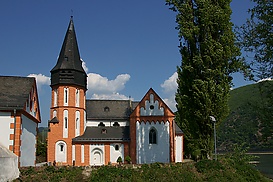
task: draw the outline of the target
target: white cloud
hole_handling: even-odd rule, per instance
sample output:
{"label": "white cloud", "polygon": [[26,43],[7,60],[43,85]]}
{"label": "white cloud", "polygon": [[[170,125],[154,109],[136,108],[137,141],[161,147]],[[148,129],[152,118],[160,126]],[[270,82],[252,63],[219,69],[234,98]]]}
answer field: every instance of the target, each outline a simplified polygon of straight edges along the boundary
{"label": "white cloud", "polygon": [[81,58],[82,64],[82,66],[85,72],[87,73],[88,71],[88,67],[86,66],[86,62],[82,59]]}
{"label": "white cloud", "polygon": [[[88,97],[94,99],[104,99],[121,100],[128,99],[128,97],[119,93],[119,92],[125,88],[125,84],[129,81],[131,75],[127,74],[122,74],[118,75],[115,79],[111,80],[98,74],[94,73],[88,73],[87,84],[88,89],[87,94]],[[27,76],[30,77],[35,77],[38,90],[40,90],[43,85],[45,85],[49,86],[50,84],[50,77],[40,74],[31,74]],[[82,59],[82,66],[87,73],[88,69],[84,61]]]}
{"label": "white cloud", "polygon": [[38,89],[42,87],[40,86],[46,85],[50,85],[50,77],[44,76],[46,75],[38,74],[31,74],[26,77],[34,77],[36,78],[36,82],[37,86]]}
{"label": "white cloud", "polygon": [[164,100],[164,101],[173,112],[177,111],[175,97],[175,95],[173,95],[169,98],[162,99]]}
{"label": "white cloud", "polygon": [[258,81],[257,82],[257,83],[265,81],[272,81],[273,79],[271,78],[264,78],[266,79],[262,79]]}
{"label": "white cloud", "polygon": [[173,72],[173,75],[166,80],[165,80],[163,84],[159,85],[163,88],[164,93],[166,94],[166,98],[163,99],[165,103],[169,106],[172,111],[176,111],[177,110],[176,107],[175,94],[177,90],[178,85],[177,82],[178,75],[176,71],[174,74]]}
{"label": "white cloud", "polygon": [[161,84],[161,88],[162,87],[164,92],[167,93],[168,93],[172,94],[176,92],[178,85],[177,86],[177,81],[178,75],[176,71],[174,74],[173,72],[173,75],[166,80],[165,80],[163,84]]}
{"label": "white cloud", "polygon": [[[91,99],[95,99],[110,100],[127,100],[130,98],[126,96],[118,93],[113,93],[111,94],[92,94]],[[131,100],[133,100],[132,97]]]}
{"label": "white cloud", "polygon": [[130,78],[130,75],[128,74],[121,74],[117,76],[114,80],[110,80],[106,77],[104,77],[98,74],[93,73],[89,73],[88,76],[88,84],[87,82],[88,90],[87,95],[91,97],[91,98],[104,99],[118,99],[116,98],[123,99],[128,99],[128,97],[119,94],[118,92],[124,89],[125,87],[126,82],[128,82]]}

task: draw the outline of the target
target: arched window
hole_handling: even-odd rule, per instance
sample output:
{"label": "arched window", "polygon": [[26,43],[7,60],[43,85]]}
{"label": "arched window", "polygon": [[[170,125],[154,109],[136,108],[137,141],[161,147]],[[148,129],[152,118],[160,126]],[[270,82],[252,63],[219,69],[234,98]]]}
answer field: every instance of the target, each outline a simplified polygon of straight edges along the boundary
{"label": "arched window", "polygon": [[66,116],[64,119],[65,126],[64,124],[65,127],[63,128],[67,129],[68,127],[68,118]]}
{"label": "arched window", "polygon": [[64,88],[64,105],[67,106],[68,106],[68,100],[69,96],[68,93],[69,95],[68,91],[69,92],[68,88]]}
{"label": "arched window", "polygon": [[76,89],[76,107],[79,107],[79,102],[80,98],[79,95],[80,97],[79,89]]}
{"label": "arched window", "polygon": [[69,125],[68,121],[69,123],[68,118],[68,110],[64,110],[63,117],[63,138],[67,138],[68,136],[68,126]]}
{"label": "arched window", "polygon": [[80,135],[80,112],[78,111],[76,111],[75,116],[75,137],[76,137]]}
{"label": "arched window", "polygon": [[117,122],[114,122],[113,126],[117,127],[121,125]]}
{"label": "arched window", "polygon": [[64,152],[64,145],[63,144],[59,144],[60,148],[60,152]]}
{"label": "arched window", "polygon": [[56,117],[57,115],[57,111],[55,109],[53,112],[53,117],[52,118]]}
{"label": "arched window", "polygon": [[149,144],[157,144],[157,133],[155,128],[152,128],[149,132]]}
{"label": "arched window", "polygon": [[117,144],[115,146],[115,150],[118,151],[119,151],[120,146]]}
{"label": "arched window", "polygon": [[54,89],[54,101],[53,106],[56,107],[57,105],[57,89]]}

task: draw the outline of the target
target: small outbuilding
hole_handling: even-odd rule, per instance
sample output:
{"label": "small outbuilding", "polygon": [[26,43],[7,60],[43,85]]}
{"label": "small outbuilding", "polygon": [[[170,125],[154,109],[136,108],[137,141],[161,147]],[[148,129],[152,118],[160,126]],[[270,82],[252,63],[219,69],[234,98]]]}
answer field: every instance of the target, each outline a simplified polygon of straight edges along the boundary
{"label": "small outbuilding", "polygon": [[19,173],[18,162],[18,156],[13,153],[13,152],[4,147],[0,144],[0,182],[12,181],[13,180],[19,177],[20,171]]}

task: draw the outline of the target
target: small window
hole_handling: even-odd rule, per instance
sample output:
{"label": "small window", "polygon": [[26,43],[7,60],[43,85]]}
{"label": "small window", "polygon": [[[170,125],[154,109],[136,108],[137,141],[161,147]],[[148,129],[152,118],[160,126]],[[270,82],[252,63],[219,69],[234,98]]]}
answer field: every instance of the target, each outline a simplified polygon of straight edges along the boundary
{"label": "small window", "polygon": [[115,146],[115,150],[118,151],[119,149],[119,145],[117,143]]}
{"label": "small window", "polygon": [[117,127],[121,125],[117,122],[114,122],[113,126]]}
{"label": "small window", "polygon": [[149,144],[157,144],[157,134],[155,129],[153,127],[149,132]]}
{"label": "small window", "polygon": [[66,116],[65,119],[65,129],[67,129],[68,118]]}
{"label": "small window", "polygon": [[64,145],[62,144],[60,144],[60,151],[63,152],[64,150]]}
{"label": "small window", "polygon": [[68,103],[68,91],[69,90],[65,89],[65,103]]}
{"label": "small window", "polygon": [[77,128],[78,126],[78,122],[79,118],[76,118],[76,129],[79,129]]}
{"label": "small window", "polygon": [[154,109],[154,105],[150,105],[150,109],[153,110]]}
{"label": "small window", "polygon": [[106,134],[107,132],[107,130],[106,129],[102,129],[101,132],[102,134]]}
{"label": "small window", "polygon": [[109,112],[110,110],[111,109],[107,106],[105,107],[104,108],[104,112]]}

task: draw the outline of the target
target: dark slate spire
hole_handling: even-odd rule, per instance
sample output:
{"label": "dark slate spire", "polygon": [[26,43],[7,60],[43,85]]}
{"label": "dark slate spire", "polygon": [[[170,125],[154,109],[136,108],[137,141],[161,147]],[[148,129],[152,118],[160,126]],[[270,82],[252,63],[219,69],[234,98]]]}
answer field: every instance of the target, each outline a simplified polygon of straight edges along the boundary
{"label": "dark slate spire", "polygon": [[61,50],[59,56],[57,63],[53,69],[51,71],[51,86],[58,85],[58,84],[65,85],[71,84],[73,85],[77,85],[85,88],[86,90],[87,80],[87,76],[82,66],[82,61],[80,60],[80,56],[77,42],[75,30],[74,28],[73,17],[71,16],[70,22],[67,30]]}

